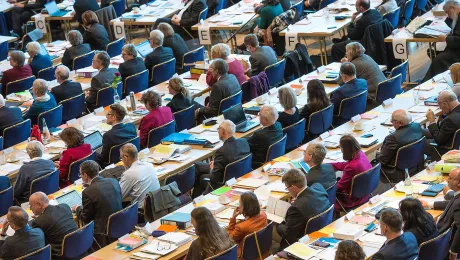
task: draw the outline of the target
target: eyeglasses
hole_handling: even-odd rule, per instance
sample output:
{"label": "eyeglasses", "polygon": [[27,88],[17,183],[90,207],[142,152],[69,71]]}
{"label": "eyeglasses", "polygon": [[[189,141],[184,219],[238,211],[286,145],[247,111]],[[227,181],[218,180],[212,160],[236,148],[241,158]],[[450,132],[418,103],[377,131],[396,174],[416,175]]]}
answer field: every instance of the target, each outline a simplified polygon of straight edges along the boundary
{"label": "eyeglasses", "polygon": [[106,114],[106,116],[113,116],[115,114],[113,114],[109,112],[109,113]]}
{"label": "eyeglasses", "polygon": [[162,242],[158,240],[157,249],[157,251],[168,250],[169,250],[171,246],[170,243],[166,242]]}
{"label": "eyeglasses", "polygon": [[286,186],[286,189],[288,189],[294,185],[288,185],[290,186]]}

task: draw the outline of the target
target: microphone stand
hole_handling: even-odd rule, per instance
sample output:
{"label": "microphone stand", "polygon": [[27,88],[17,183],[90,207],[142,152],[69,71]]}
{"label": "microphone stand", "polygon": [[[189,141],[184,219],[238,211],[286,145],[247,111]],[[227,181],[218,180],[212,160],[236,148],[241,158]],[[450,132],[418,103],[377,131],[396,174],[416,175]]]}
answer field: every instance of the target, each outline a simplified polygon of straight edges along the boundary
{"label": "microphone stand", "polygon": [[235,51],[234,53],[236,54],[238,49],[237,46],[236,38],[236,34],[240,32],[242,28],[243,28],[257,15],[259,14],[256,13],[245,23],[236,31],[234,32],[226,42],[227,43],[233,39],[234,39],[235,42],[234,47],[235,48],[234,51]]}

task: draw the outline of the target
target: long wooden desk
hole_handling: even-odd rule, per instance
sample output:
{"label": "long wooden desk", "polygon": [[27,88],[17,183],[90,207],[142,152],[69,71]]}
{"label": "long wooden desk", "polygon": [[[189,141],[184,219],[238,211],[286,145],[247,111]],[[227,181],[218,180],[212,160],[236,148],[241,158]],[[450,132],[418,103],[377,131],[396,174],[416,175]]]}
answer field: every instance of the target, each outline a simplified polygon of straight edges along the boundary
{"label": "long wooden desk", "polygon": [[5,36],[0,36],[0,43],[7,41],[10,43],[13,42],[17,40],[17,37]]}

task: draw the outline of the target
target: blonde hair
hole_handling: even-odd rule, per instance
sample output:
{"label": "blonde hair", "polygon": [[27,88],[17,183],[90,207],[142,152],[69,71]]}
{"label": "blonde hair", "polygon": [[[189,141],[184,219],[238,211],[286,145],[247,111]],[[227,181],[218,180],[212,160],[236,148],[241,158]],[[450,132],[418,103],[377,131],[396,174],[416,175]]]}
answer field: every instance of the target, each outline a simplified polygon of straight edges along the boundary
{"label": "blonde hair", "polygon": [[184,97],[188,98],[190,97],[190,93],[189,90],[184,87],[184,83],[182,79],[176,75],[169,80],[169,87],[173,90],[178,93],[182,93],[182,94]]}
{"label": "blonde hair", "polygon": [[460,63],[453,63],[449,68],[452,80],[454,84],[459,83],[460,81]]}

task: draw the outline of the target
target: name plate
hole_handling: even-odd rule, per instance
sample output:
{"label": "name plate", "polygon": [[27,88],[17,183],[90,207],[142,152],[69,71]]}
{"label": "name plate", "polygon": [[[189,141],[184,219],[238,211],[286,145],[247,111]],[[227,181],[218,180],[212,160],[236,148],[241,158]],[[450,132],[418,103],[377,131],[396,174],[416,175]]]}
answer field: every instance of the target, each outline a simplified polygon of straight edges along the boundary
{"label": "name plate", "polygon": [[237,182],[235,178],[234,177],[230,179],[231,180],[226,181],[226,185],[230,187],[236,183]]}
{"label": "name plate", "polygon": [[330,136],[330,133],[327,131],[325,132],[324,133],[320,135],[320,138],[323,140]]}
{"label": "name plate", "polygon": [[347,214],[346,213],[345,217],[347,220],[351,220],[355,215],[354,211],[353,210],[351,211]]}
{"label": "name plate", "polygon": [[271,95],[275,94],[278,90],[277,88],[273,88],[269,90],[269,94]]}
{"label": "name plate", "polygon": [[361,118],[361,114],[360,116],[359,114],[351,118],[352,123],[353,122],[356,122],[360,120]]}
{"label": "name plate", "polygon": [[382,102],[382,104],[384,107],[389,105],[393,104],[393,99],[389,98],[391,99],[388,99]]}
{"label": "name plate", "polygon": [[102,107],[98,107],[100,108],[96,108],[94,111],[94,114],[102,113],[104,110],[104,108]]}
{"label": "name plate", "polygon": [[317,73],[319,74],[323,73],[326,69],[326,67],[325,66],[321,66],[317,68]]}
{"label": "name plate", "polygon": [[371,198],[370,198],[369,202],[374,205],[375,204],[376,204],[382,200],[382,197],[379,195],[375,196]]}
{"label": "name plate", "polygon": [[12,154],[10,153],[14,152],[14,147],[10,147],[8,148],[4,150],[3,149],[4,155]]}

